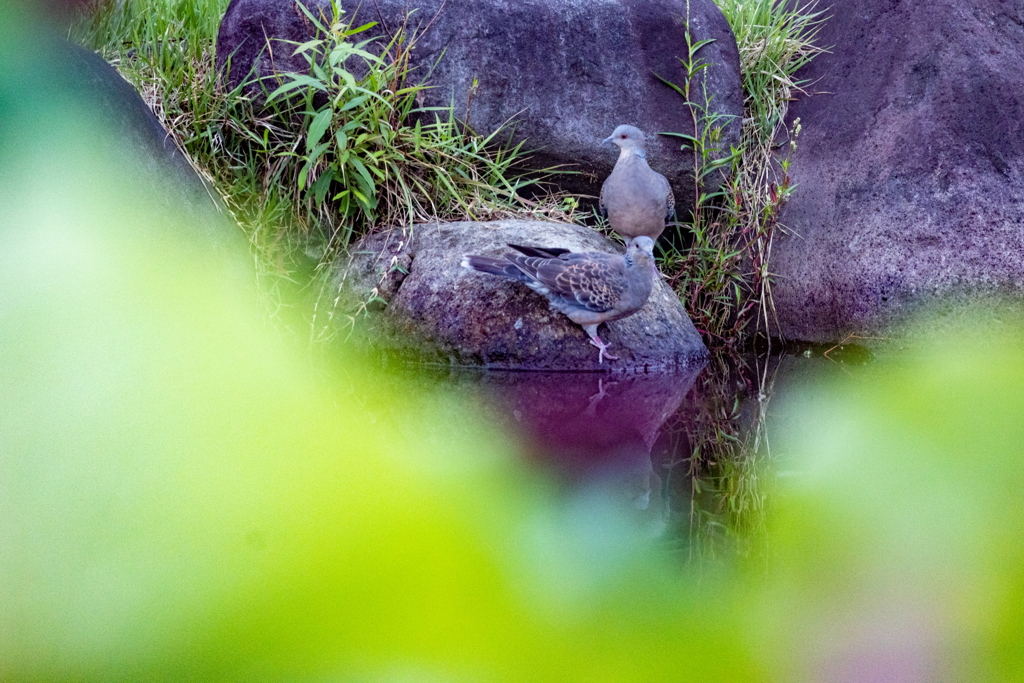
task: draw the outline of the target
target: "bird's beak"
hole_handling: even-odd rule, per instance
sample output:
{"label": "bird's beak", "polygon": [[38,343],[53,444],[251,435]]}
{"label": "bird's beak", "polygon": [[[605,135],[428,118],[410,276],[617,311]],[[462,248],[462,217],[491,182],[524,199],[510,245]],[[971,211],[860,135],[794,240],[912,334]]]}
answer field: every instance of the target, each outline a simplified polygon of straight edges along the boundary
{"label": "bird's beak", "polygon": [[614,135],[613,135],[606,138],[602,141],[602,144],[609,144],[613,143]]}

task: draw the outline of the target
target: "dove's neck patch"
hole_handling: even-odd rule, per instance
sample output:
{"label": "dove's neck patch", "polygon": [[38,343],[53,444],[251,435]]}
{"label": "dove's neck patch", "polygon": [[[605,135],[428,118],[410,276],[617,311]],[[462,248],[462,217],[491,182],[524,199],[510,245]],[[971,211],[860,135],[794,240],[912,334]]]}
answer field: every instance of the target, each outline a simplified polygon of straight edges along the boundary
{"label": "dove's neck patch", "polygon": [[622,147],[620,150],[619,159],[624,161],[629,159],[634,156],[646,161],[647,158],[645,149],[632,147]]}

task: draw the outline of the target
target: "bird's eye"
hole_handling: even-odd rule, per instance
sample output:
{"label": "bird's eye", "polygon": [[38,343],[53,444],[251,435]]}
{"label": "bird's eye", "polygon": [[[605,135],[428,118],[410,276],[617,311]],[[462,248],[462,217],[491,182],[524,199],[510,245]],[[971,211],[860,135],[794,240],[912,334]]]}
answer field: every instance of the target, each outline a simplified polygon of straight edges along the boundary
{"label": "bird's eye", "polygon": [[622,139],[626,139],[627,137],[627,135],[626,134],[622,134],[621,137]]}

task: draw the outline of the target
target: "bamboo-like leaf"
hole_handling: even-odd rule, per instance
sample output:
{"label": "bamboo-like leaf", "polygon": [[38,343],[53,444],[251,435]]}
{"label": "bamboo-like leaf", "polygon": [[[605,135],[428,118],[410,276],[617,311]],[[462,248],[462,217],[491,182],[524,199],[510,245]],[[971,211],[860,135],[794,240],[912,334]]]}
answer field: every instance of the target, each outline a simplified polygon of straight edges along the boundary
{"label": "bamboo-like leaf", "polygon": [[687,134],[678,132],[661,132],[657,134],[660,135],[669,136],[681,138],[691,142],[695,144],[700,144],[701,140],[692,135]]}
{"label": "bamboo-like leaf", "polygon": [[337,111],[342,112],[363,106],[369,98],[370,94],[365,94],[353,98],[340,107]]}
{"label": "bamboo-like leaf", "polygon": [[716,39],[709,38],[698,41],[692,43],[687,39],[688,47],[691,55],[695,54],[698,51],[703,47],[716,41]]}
{"label": "bamboo-like leaf", "polygon": [[366,207],[370,207],[370,202],[366,195],[361,192],[356,188],[349,188],[349,193],[357,198],[358,201]]}
{"label": "bamboo-like leaf", "polygon": [[321,39],[314,39],[297,45],[297,46],[293,52],[293,56],[299,55],[313,48],[320,48],[325,42]]}
{"label": "bamboo-like leaf", "polygon": [[369,22],[358,27],[345,30],[343,33],[344,36],[351,36],[370,29],[376,26],[379,22]]}
{"label": "bamboo-like leaf", "polygon": [[331,50],[328,57],[328,65],[333,68],[337,68],[339,63],[345,62],[351,54],[350,44],[346,43],[341,43]]}
{"label": "bamboo-like leaf", "polygon": [[303,2],[300,1],[295,3],[295,6],[298,7],[320,32],[325,33],[327,32],[327,28],[323,24]]}
{"label": "bamboo-like leaf", "polygon": [[328,191],[332,180],[332,175],[328,173],[323,173],[317,180],[310,189],[310,193],[312,196],[315,204],[322,204]]}
{"label": "bamboo-like leaf", "polygon": [[298,176],[298,185],[301,190],[305,188],[308,175],[313,166],[313,162],[308,159],[301,169]]}
{"label": "bamboo-like leaf", "polygon": [[313,163],[317,162],[320,158],[330,146],[332,142],[328,141],[319,144],[308,154],[306,158]]}
{"label": "bamboo-like leaf", "polygon": [[281,98],[286,94],[303,87],[310,87],[320,91],[327,91],[323,82],[307,75],[297,74],[290,74],[293,80],[280,86],[267,97],[267,103],[273,102]]}
{"label": "bamboo-like leaf", "polygon": [[325,108],[317,113],[310,124],[306,139],[307,153],[320,143],[326,131],[332,122],[334,113],[331,108]]}
{"label": "bamboo-like leaf", "polygon": [[335,72],[342,81],[347,89],[357,89],[357,84],[353,75],[347,71],[342,69],[335,69]]}
{"label": "bamboo-like leaf", "polygon": [[352,155],[349,160],[350,164],[356,169],[358,176],[362,178],[365,181],[364,186],[366,188],[367,194],[373,194],[376,186],[374,181],[361,159],[358,156]]}
{"label": "bamboo-like leaf", "polygon": [[350,54],[354,56],[358,56],[362,58],[369,63],[379,62],[379,57],[365,50],[360,49],[353,46],[350,50]]}

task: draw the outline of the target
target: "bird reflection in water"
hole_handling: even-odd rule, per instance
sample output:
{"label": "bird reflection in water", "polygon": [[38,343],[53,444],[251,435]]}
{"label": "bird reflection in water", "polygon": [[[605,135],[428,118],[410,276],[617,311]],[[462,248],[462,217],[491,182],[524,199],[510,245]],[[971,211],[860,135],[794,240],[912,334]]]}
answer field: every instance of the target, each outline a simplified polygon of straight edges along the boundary
{"label": "bird reflection in water", "polygon": [[600,373],[554,373],[490,372],[474,373],[472,378],[483,391],[498,421],[513,434],[519,435],[522,449],[529,460],[554,474],[556,479],[572,491],[598,487],[608,490],[626,505],[642,511],[652,523],[662,526],[660,478],[652,465],[651,452],[666,422],[679,408],[703,366],[698,365],[678,372],[610,377]]}

